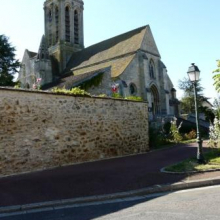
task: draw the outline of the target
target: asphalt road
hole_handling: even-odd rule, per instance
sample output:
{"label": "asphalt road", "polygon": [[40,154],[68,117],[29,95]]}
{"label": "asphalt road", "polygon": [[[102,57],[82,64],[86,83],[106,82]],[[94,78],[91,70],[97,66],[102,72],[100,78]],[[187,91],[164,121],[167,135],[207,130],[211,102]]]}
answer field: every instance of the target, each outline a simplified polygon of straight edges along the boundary
{"label": "asphalt road", "polygon": [[176,163],[185,159],[196,155],[197,149],[197,144],[192,144],[188,145],[179,145],[158,151],[154,151],[144,154],[93,162],[60,167],[54,169],[3,178],[0,178],[0,207],[29,204],[58,200],[100,195],[128,191],[159,185],[176,183],[185,179],[194,178],[199,179],[199,175],[203,177],[203,179],[210,178],[210,174],[208,173],[197,174],[189,176],[185,174],[177,175],[168,174],[160,172],[160,169],[168,165]]}
{"label": "asphalt road", "polygon": [[88,204],[70,208],[64,207],[56,210],[46,211],[41,210],[40,212],[34,213],[24,214],[6,217],[0,217],[1,220],[73,220],[89,220],[93,219],[102,220],[149,220],[190,220],[220,220],[220,210],[219,206],[220,202],[220,186],[216,186],[214,187],[209,187],[177,192],[168,194],[159,194],[152,197],[139,197],[127,199],[123,201],[117,200],[109,202]]}

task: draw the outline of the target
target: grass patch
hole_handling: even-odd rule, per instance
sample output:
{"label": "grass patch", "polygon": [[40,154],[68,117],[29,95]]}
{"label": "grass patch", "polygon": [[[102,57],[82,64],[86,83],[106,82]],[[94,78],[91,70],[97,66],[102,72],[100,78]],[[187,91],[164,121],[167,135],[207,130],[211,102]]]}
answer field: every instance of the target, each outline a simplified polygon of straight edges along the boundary
{"label": "grass patch", "polygon": [[177,164],[172,165],[165,168],[165,171],[178,172],[183,172],[202,171],[206,171],[212,169],[220,169],[220,149],[211,149],[211,151],[207,153],[204,154],[205,159],[207,163],[203,165],[204,164],[198,164],[196,158],[191,158],[183,161]]}

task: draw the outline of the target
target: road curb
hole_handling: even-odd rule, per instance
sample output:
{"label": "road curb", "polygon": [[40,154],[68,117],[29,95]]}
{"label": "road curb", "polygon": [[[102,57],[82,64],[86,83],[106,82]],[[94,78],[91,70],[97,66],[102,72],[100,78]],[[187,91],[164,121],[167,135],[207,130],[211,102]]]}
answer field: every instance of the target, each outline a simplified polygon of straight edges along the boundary
{"label": "road curb", "polygon": [[[220,171],[220,168],[216,169],[210,169],[202,171],[203,170],[199,171],[201,170],[195,171],[190,171],[184,172],[186,171],[180,172],[166,171],[166,167],[162,167],[164,168],[160,169],[160,172],[168,174],[178,175],[181,174],[189,174],[204,173],[209,173],[213,172]],[[179,164],[177,163],[173,165]]]}
{"label": "road curb", "polygon": [[180,182],[172,184],[162,185],[156,185],[152,187],[142,188],[142,189],[125,192],[111,194],[96,196],[83,197],[71,199],[59,200],[46,202],[38,203],[23,205],[13,206],[1,207],[0,210],[0,217],[8,214],[19,213],[23,214],[28,212],[33,211],[41,210],[46,208],[49,209],[53,209],[58,207],[62,207],[74,205],[86,204],[111,200],[119,199],[123,199],[136,196],[140,196],[153,194],[160,193],[171,192],[180,190],[196,188],[203,187],[207,186],[220,185],[220,177],[218,178],[207,179],[192,181]]}

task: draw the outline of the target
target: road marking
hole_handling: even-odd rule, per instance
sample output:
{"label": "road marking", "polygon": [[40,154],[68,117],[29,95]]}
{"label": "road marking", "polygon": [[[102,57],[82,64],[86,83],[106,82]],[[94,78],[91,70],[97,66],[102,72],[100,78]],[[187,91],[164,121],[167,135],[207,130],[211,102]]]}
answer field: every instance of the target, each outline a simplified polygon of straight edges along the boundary
{"label": "road marking", "polygon": [[209,189],[220,188],[220,185],[214,185],[216,186],[211,186],[196,188],[183,190],[174,192],[176,194],[184,193],[187,192],[196,191],[200,191]]}
{"label": "road marking", "polygon": [[137,196],[133,196],[121,199],[116,199],[108,200],[97,202],[89,202],[82,204],[65,205],[49,207],[36,209],[33,209],[25,211],[10,213],[8,213],[0,214],[0,218],[3,217],[19,215],[24,215],[32,213],[44,212],[56,210],[74,208],[85,207],[92,206],[105,205],[113,203],[119,203],[136,201],[141,200],[146,200],[148,199],[160,197],[171,194],[178,194],[190,192],[195,191],[200,191],[204,190],[220,188],[220,185],[216,185],[214,186],[210,186],[198,188],[189,189],[178,191],[172,191],[174,192],[168,191],[170,192],[156,193],[147,195]]}

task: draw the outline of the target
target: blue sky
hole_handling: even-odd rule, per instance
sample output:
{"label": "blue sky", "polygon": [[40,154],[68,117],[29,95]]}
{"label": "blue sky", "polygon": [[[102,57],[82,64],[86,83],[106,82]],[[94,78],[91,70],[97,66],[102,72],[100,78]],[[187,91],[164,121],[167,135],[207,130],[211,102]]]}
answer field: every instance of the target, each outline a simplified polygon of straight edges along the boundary
{"label": "blue sky", "polygon": [[[84,0],[85,5],[84,18],[85,46],[88,46],[131,30],[145,25],[149,24],[151,28],[163,61],[167,67],[168,73],[174,84],[178,92],[178,98],[183,94],[178,89],[178,80],[187,77],[187,70],[191,63],[195,62],[201,70],[202,85],[205,89],[204,94],[208,97],[213,98],[217,96],[213,86],[212,72],[216,67],[216,60],[220,58],[220,46],[219,42],[220,36],[220,30],[219,26],[220,16],[219,10],[220,6],[220,0],[136,0]],[[32,51],[37,51],[42,36],[44,32],[43,4],[44,0],[0,0],[1,5],[0,22],[0,33],[9,36],[12,43],[17,49],[17,56],[21,61],[23,53],[26,48]]]}

